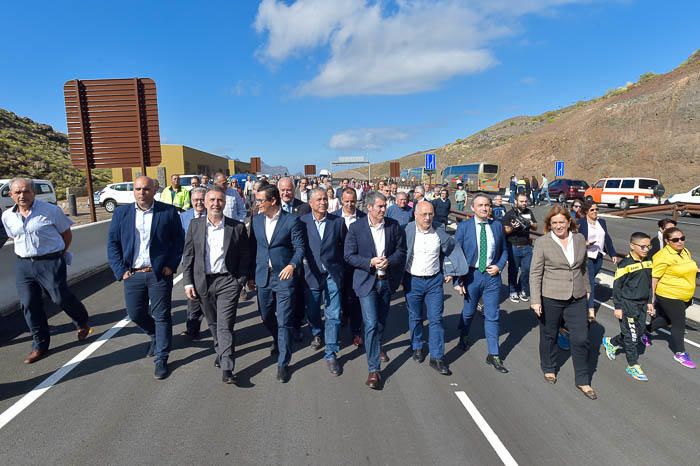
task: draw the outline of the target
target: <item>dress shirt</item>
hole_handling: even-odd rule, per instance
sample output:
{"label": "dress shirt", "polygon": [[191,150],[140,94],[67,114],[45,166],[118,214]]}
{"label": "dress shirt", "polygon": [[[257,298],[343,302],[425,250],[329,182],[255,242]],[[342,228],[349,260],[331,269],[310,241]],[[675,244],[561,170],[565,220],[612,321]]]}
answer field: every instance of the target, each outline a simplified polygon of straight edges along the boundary
{"label": "dress shirt", "polygon": [[[485,221],[486,226],[485,230],[487,235],[487,267],[491,265],[493,261],[495,249],[495,241],[491,227],[487,221]],[[480,239],[481,225],[482,222],[477,217],[473,217],[475,221],[477,248],[476,260],[472,267],[479,268],[479,255],[478,253],[481,249]]]}
{"label": "dress shirt", "polygon": [[[271,241],[274,231],[279,220],[281,214],[281,210],[280,208],[272,218],[265,215],[265,234],[269,245]],[[272,267],[271,261],[269,258],[268,262],[268,266]]]}
{"label": "dress shirt", "polygon": [[[385,223],[383,221],[377,225],[373,226],[368,216],[367,217],[370,229],[373,239],[376,251],[377,257],[383,257],[385,254],[385,232],[384,227]],[[377,276],[383,276],[387,273],[383,270],[377,269]]]}
{"label": "dress shirt", "polygon": [[588,232],[587,243],[594,242],[594,244],[587,248],[587,253],[588,257],[592,259],[596,259],[599,254],[603,254],[605,237],[605,231],[597,220],[593,224],[589,222],[588,225]]}
{"label": "dress shirt", "polygon": [[225,216],[245,223],[247,213],[244,202],[237,190],[230,187],[226,189],[226,203],[223,212]]}
{"label": "dress shirt", "polygon": [[413,256],[407,264],[406,270],[413,276],[424,277],[428,277],[437,274],[440,270],[440,257],[441,243],[436,231],[432,227],[427,231],[422,231],[416,224],[416,233],[413,248]]}
{"label": "dress shirt", "polygon": [[346,214],[344,210],[343,211],[342,209],[341,214],[342,217],[345,222],[346,228],[348,228],[349,230],[350,225],[354,223],[357,219],[357,213],[356,209],[351,215]]}
{"label": "dress shirt", "polygon": [[560,239],[558,238],[554,232],[551,232],[551,237],[561,248],[570,266],[574,263],[575,258],[574,249],[574,245],[573,236],[571,232],[568,233],[567,242],[567,246],[565,247]]}
{"label": "dress shirt", "polygon": [[61,234],[70,228],[73,222],[67,217],[59,207],[36,198],[32,205],[28,216],[24,217],[20,212],[17,205],[2,213],[2,222],[7,234],[14,242],[15,255],[26,258],[61,252],[65,249],[65,244]]}
{"label": "dress shirt", "polygon": [[337,210],[341,207],[340,202],[338,198],[332,198],[334,199],[329,199],[328,210],[328,211],[333,212]]}
{"label": "dress shirt", "polygon": [[225,226],[225,222],[222,218],[218,225],[215,225],[207,218],[206,240],[205,247],[205,274],[218,274],[228,272],[225,263],[224,238]]}
{"label": "dress shirt", "polygon": [[[327,216],[325,216],[320,220],[316,220],[312,213],[312,217],[317,230],[321,239],[322,240],[323,240],[325,232],[325,228],[327,223]],[[326,269],[322,262],[320,265],[322,271],[326,273]]]}
{"label": "dress shirt", "polygon": [[154,203],[145,211],[140,208],[137,203],[134,203],[135,209],[135,226],[136,232],[134,244],[134,256],[132,264],[133,268],[142,268],[151,266],[150,255],[151,227],[153,216]]}

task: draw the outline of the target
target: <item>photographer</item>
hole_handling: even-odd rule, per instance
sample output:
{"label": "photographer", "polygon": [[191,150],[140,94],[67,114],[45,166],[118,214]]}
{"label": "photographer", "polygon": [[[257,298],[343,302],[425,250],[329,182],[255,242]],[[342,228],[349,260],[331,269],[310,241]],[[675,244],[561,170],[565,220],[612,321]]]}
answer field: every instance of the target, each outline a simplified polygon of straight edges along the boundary
{"label": "photographer", "polygon": [[502,220],[508,243],[508,277],[510,293],[510,301],[516,303],[520,301],[527,302],[530,294],[529,277],[530,266],[532,255],[532,248],[530,240],[530,231],[537,231],[537,224],[534,215],[528,207],[528,196],[524,193],[518,193],[515,198],[515,206],[505,214]]}

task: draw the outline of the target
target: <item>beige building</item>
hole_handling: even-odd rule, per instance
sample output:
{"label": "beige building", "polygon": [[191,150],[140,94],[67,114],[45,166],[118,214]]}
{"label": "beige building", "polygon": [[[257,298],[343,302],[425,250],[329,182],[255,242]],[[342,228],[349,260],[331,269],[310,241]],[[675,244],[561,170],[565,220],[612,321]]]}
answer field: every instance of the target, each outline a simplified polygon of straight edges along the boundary
{"label": "beige building", "polygon": [[[147,175],[160,180],[164,184],[171,174],[193,174],[200,175],[205,174],[212,176],[219,171],[229,175],[239,173],[248,173],[250,169],[250,163],[237,161],[182,145],[165,144],[161,146],[162,159],[160,164],[155,167],[147,167]],[[112,168],[112,182],[118,182],[129,181],[140,174],[140,167],[130,168]]]}

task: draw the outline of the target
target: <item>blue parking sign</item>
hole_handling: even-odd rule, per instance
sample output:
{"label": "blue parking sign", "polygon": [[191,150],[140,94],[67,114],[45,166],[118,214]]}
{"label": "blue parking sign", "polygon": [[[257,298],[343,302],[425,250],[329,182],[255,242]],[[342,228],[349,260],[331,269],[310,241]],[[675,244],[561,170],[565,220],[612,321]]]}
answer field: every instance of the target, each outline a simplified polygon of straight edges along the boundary
{"label": "blue parking sign", "polygon": [[564,176],[564,172],[565,164],[563,160],[559,160],[555,162],[555,177],[562,177]]}
{"label": "blue parking sign", "polygon": [[435,171],[436,169],[436,154],[432,153],[426,153],[425,156],[425,170],[431,171]]}

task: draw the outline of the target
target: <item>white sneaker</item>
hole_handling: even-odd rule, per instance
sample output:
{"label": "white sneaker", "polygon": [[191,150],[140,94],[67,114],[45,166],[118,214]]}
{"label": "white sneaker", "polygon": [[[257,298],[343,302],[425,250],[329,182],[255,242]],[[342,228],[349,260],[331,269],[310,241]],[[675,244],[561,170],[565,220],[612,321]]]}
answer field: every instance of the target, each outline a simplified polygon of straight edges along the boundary
{"label": "white sneaker", "polygon": [[520,299],[517,293],[511,293],[509,298],[511,302],[516,303],[518,303]]}
{"label": "white sneaker", "polygon": [[520,300],[524,302],[528,302],[529,300],[529,296],[523,291],[521,291],[519,295]]}

